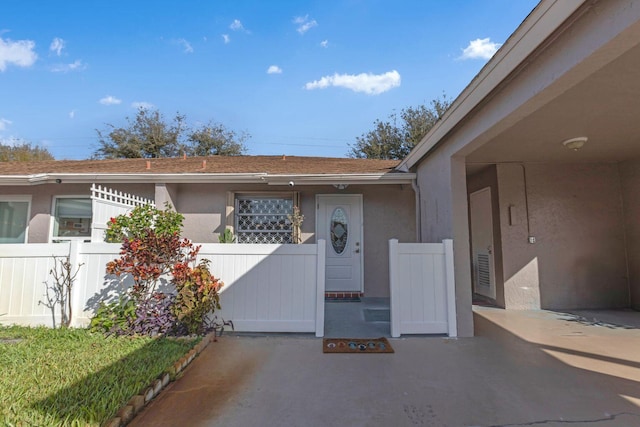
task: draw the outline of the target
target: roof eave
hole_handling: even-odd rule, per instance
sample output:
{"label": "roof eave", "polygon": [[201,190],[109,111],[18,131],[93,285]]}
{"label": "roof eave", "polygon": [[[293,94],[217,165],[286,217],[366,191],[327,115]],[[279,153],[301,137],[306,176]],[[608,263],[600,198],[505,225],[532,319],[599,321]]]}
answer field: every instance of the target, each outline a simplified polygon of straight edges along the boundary
{"label": "roof eave", "polygon": [[249,182],[250,183],[258,183],[262,182],[266,174],[262,173],[252,174],[217,174],[203,173],[181,174],[138,174],[116,173],[46,173],[42,174],[20,175],[0,175],[0,185],[32,185],[62,183],[68,184],[79,183],[118,183],[122,182],[131,183],[191,183],[196,182],[237,183]]}
{"label": "roof eave", "polygon": [[454,101],[443,117],[399,164],[396,169],[402,171],[408,171],[413,167],[424,157],[475,108],[541,45],[564,22],[588,0],[567,1],[563,0],[542,0],[499,50],[487,63],[473,80],[460,94]]}
{"label": "roof eave", "polygon": [[415,178],[415,174],[403,173],[370,173],[348,174],[279,174],[255,173],[251,174],[229,173],[153,174],[132,174],[120,173],[116,174],[94,173],[79,173],[75,174],[63,173],[44,173],[40,174],[20,175],[0,175],[0,186],[24,186],[60,183],[68,184],[89,183],[224,183],[266,183],[270,185],[289,185],[289,181],[294,181],[296,185],[329,185],[338,183],[359,184],[409,184]]}
{"label": "roof eave", "polygon": [[288,185],[292,182],[296,185],[322,185],[345,184],[411,184],[417,175],[410,173],[363,173],[361,174],[314,174],[268,175],[264,180],[270,185]]}

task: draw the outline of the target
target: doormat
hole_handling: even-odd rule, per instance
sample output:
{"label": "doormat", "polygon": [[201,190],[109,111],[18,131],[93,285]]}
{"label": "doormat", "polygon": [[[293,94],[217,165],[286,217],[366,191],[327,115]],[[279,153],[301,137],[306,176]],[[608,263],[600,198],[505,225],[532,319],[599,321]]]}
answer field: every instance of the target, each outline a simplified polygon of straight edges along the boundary
{"label": "doormat", "polygon": [[359,339],[337,338],[323,338],[323,353],[394,353],[394,351],[387,339],[383,337],[381,338],[373,339],[363,338]]}

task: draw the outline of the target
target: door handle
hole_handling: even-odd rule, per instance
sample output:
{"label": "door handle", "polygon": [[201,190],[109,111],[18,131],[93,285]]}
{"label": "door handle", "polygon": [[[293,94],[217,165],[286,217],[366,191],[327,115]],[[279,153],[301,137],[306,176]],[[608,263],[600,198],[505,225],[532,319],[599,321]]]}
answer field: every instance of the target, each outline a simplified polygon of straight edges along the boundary
{"label": "door handle", "polygon": [[360,249],[359,248],[355,250],[354,253],[360,253]]}

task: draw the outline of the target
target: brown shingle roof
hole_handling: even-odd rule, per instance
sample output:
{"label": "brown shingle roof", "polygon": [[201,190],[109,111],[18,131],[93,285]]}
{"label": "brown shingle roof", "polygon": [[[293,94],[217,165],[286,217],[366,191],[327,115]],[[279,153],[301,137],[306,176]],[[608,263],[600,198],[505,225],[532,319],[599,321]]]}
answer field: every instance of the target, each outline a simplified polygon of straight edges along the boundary
{"label": "brown shingle roof", "polygon": [[[124,174],[128,173],[143,174],[220,173],[257,173],[280,174],[364,174],[371,173],[376,174],[392,172],[399,161],[392,160],[283,156],[210,156],[202,157],[147,159],[85,160],[70,160],[27,162],[0,162],[0,175],[28,175],[45,173],[90,174]],[[151,163],[147,170],[147,162]]]}

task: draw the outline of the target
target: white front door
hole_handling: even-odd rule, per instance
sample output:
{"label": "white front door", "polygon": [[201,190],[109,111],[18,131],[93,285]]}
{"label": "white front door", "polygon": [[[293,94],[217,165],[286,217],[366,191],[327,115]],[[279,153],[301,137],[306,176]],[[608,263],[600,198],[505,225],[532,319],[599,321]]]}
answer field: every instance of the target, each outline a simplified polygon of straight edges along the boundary
{"label": "white front door", "polygon": [[363,250],[362,239],[362,195],[317,195],[317,216],[316,231],[317,239],[324,239],[326,243],[326,262],[325,287],[326,291],[341,292],[363,292],[362,269]]}
{"label": "white front door", "polygon": [[474,292],[481,295],[494,299],[496,298],[493,245],[493,230],[491,188],[489,187],[470,194],[470,216],[473,275]]}

